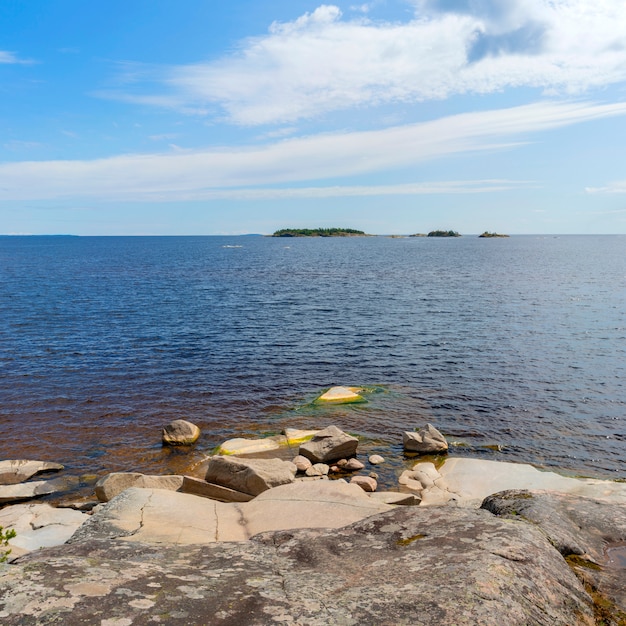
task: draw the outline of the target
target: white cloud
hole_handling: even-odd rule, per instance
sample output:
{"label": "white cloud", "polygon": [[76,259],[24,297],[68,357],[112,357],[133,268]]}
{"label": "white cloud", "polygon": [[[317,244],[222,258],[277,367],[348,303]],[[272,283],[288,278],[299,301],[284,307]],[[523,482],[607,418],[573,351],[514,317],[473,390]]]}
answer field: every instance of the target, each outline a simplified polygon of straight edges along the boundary
{"label": "white cloud", "polygon": [[395,127],[376,131],[326,134],[282,140],[262,146],[119,156],[89,161],[57,161],[8,163],[0,165],[0,200],[67,198],[97,198],[101,199],[160,200],[201,198],[211,192],[248,187],[283,185],[375,173],[421,163],[453,154],[499,149],[516,145],[512,139],[526,140],[528,134],[601,118],[626,114],[626,103],[605,105],[578,102],[574,103],[546,103],[458,115],[422,123]]}
{"label": "white cloud", "polygon": [[29,60],[20,59],[14,52],[4,51],[0,50],[0,64],[30,64],[33,62]]}
{"label": "white cloud", "polygon": [[616,181],[604,187],[589,187],[585,188],[585,191],[590,194],[626,194],[626,181]]}
{"label": "white cloud", "polygon": [[[147,70],[151,81],[161,82],[161,94],[108,93],[104,95],[149,105],[170,107],[205,115],[218,106],[233,123],[245,125],[291,123],[304,118],[313,118],[334,110],[399,102],[410,103],[468,93],[493,93],[509,87],[531,86],[556,93],[580,93],[590,88],[613,84],[626,79],[626,4],[621,0],[496,0],[447,0],[448,11],[437,11],[442,2],[416,1],[416,16],[404,23],[376,22],[363,18],[345,20],[337,7],[325,4],[289,23],[273,23],[266,35],[243,40],[235,54],[210,62]],[[141,83],[143,73],[135,68],[134,81]]]}

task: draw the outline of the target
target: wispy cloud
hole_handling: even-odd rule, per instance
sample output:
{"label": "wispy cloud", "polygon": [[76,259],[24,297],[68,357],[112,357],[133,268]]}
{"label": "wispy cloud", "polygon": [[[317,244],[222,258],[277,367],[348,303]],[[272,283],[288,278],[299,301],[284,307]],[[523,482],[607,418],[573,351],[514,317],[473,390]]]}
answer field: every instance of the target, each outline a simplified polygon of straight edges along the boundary
{"label": "wispy cloud", "polygon": [[35,62],[27,59],[22,59],[17,56],[14,52],[0,50],[0,64],[31,64]]}
{"label": "wispy cloud", "polygon": [[626,181],[616,181],[604,187],[589,187],[585,188],[585,191],[590,194],[626,194]]}
{"label": "wispy cloud", "polygon": [[626,104],[598,104],[586,102],[562,103],[547,102],[504,109],[462,114],[422,123],[365,132],[335,133],[288,139],[257,146],[149,154],[124,155],[89,161],[57,161],[8,163],[0,165],[0,200],[46,199],[55,198],[145,199],[202,198],[213,192],[263,186],[291,186],[314,180],[323,181],[386,171],[395,168],[415,165],[454,154],[509,148],[529,139],[529,134],[611,116],[626,115]]}
{"label": "wispy cloud", "polygon": [[323,5],[291,22],[272,24],[267,34],[241,41],[235,53],[214,61],[144,70],[132,67],[133,86],[143,86],[143,92],[100,92],[100,95],[146,105],[176,108],[187,113],[208,114],[218,110],[233,123],[244,125],[289,123],[326,114],[330,111],[391,103],[411,103],[469,93],[494,93],[509,87],[533,87],[560,94],[579,94],[590,88],[609,85],[626,79],[626,4],[621,0],[520,0],[515,2],[459,0],[455,1],[415,0],[415,15],[406,22],[377,22],[364,17],[346,20],[337,6]]}

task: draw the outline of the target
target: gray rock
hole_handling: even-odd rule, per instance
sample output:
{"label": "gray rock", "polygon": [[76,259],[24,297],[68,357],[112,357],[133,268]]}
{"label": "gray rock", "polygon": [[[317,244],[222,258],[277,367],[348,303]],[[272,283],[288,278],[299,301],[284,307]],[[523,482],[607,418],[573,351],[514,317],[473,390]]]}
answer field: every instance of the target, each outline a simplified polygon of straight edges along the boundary
{"label": "gray rock", "polygon": [[354,455],[356,452],[358,444],[358,439],[345,433],[335,426],[329,426],[316,434],[310,441],[306,442],[300,446],[299,453],[309,459],[314,463],[318,462],[322,462],[326,463]]}
{"label": "gray rock", "polygon": [[255,496],[272,487],[293,482],[296,474],[296,466],[292,463],[278,459],[254,459],[231,457],[222,457],[218,456],[212,458],[209,462],[205,479],[208,483],[213,483]]}
{"label": "gray rock", "polygon": [[[191,624],[216,623],[248,626],[278,623],[313,626],[368,624],[485,626],[590,626],[596,623],[591,599],[564,560],[535,525],[498,518],[481,509],[399,507],[338,530],[303,529],[265,533],[247,541],[193,545],[177,545],[94,538],[24,556],[15,564],[0,572],[0,618],[5,626],[63,623],[69,626],[87,623],[146,624],[161,620]],[[186,494],[159,492],[180,498]]]}
{"label": "gray rock", "polygon": [[176,475],[155,476],[138,473],[111,473],[101,479],[96,483],[95,490],[96,497],[102,502],[107,502],[125,490],[131,487],[136,487],[162,489],[177,491],[182,487],[184,477]]}
{"label": "gray rock", "polygon": [[173,421],[162,429],[162,440],[165,445],[191,445],[200,437],[200,430],[198,426],[188,421],[179,419]]}
{"label": "gray rock", "polygon": [[25,481],[37,474],[45,472],[58,471],[65,469],[63,465],[51,462],[30,460],[4,460],[0,462],[0,485],[8,485],[17,484]]}
{"label": "gray rock", "polygon": [[[612,614],[621,614],[622,620],[626,620],[626,571],[623,564],[611,563],[611,550],[620,551],[626,561],[626,505],[606,502],[564,494],[553,494],[523,490],[510,490],[491,495],[484,500],[481,507],[501,517],[529,522],[537,526],[545,535],[551,544],[565,557],[586,588],[594,590],[594,596],[599,607]],[[626,622],[611,622],[604,614],[605,624]]]}
{"label": "gray rock", "polygon": [[430,454],[448,451],[448,444],[444,436],[431,424],[427,424],[426,426],[414,432],[404,432],[403,437],[404,451],[417,452],[421,454]]}

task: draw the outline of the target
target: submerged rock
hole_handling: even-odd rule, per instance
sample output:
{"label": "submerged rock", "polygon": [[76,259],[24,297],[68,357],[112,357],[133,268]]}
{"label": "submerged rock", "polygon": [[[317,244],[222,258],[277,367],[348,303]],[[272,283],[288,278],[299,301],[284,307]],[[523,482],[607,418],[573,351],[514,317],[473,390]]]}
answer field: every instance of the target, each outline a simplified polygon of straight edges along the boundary
{"label": "submerged rock", "polygon": [[366,402],[365,398],[359,394],[360,388],[337,386],[331,388],[323,394],[317,398],[316,402],[327,403],[338,403],[336,404]]}

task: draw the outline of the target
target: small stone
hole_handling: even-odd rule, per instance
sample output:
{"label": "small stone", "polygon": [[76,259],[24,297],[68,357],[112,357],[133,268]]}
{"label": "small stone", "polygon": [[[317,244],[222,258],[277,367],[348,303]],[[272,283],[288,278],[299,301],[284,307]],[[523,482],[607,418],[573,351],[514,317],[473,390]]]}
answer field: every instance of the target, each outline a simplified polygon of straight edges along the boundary
{"label": "small stone", "polygon": [[336,465],[331,465],[329,471],[331,473],[338,473],[342,470]]}
{"label": "small stone", "polygon": [[351,478],[350,483],[356,484],[360,487],[367,492],[372,492],[376,491],[377,487],[377,481],[373,478],[366,476],[359,475]]}
{"label": "small stone", "polygon": [[162,440],[164,445],[190,445],[196,442],[200,435],[200,429],[194,424],[185,420],[175,420],[162,429]]}
{"label": "small stone", "polygon": [[296,467],[299,472],[305,472],[312,466],[312,462],[307,458],[301,455],[297,455],[292,462]]}
{"label": "small stone", "polygon": [[324,476],[328,474],[330,469],[328,465],[323,463],[317,463],[312,465],[305,472],[306,476]]}
{"label": "small stone", "polygon": [[336,464],[337,467],[343,469],[347,465],[348,461],[348,460],[344,458],[337,461]]}
{"label": "small stone", "polygon": [[345,471],[357,471],[362,469],[365,467],[363,463],[355,458],[348,459],[347,462],[344,466]]}
{"label": "small stone", "polygon": [[369,460],[369,463],[375,465],[383,463],[385,460],[382,456],[378,455],[374,454],[376,455],[371,455],[368,460]]}

